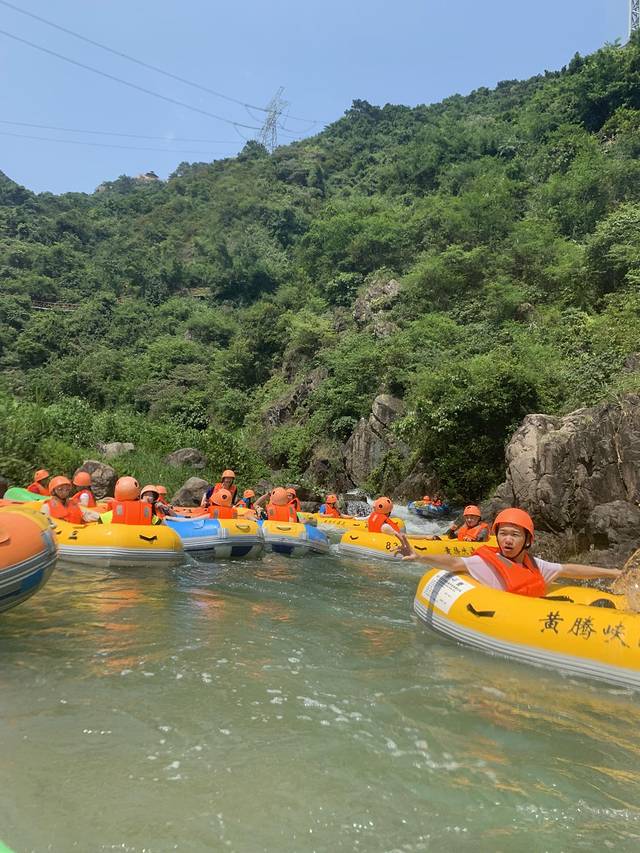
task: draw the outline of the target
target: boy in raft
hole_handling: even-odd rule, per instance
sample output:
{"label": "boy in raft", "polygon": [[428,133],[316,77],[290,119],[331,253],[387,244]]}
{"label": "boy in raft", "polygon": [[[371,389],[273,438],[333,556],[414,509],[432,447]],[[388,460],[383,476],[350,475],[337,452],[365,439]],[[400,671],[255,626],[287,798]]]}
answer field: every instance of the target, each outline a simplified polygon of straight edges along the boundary
{"label": "boy in raft", "polygon": [[298,523],[297,513],[294,506],[291,502],[286,489],[281,487],[276,487],[270,493],[266,493],[255,501],[255,507],[261,509],[267,498],[269,501],[266,507],[267,520],[272,521],[278,521],[288,523]]}
{"label": "boy in raft", "polygon": [[155,506],[156,512],[160,518],[168,516],[178,517],[179,514],[175,512],[172,505],[166,500],[167,496],[167,488],[159,484],[155,487],[159,497]]}
{"label": "boy in raft", "polygon": [[490,533],[490,529],[487,523],[481,521],[481,511],[479,507],[475,505],[469,505],[464,508],[463,515],[464,523],[459,527],[454,524],[451,525],[448,533],[448,537],[460,541],[473,541],[482,542],[488,540]]}
{"label": "boy in raft", "polygon": [[519,508],[510,508],[498,513],[491,531],[497,535],[498,547],[482,546],[470,557],[461,558],[448,555],[431,555],[425,558],[435,567],[454,573],[468,573],[477,581],[490,588],[533,597],[544,596],[549,585],[559,576],[573,579],[616,578],[620,576],[620,570],[568,563],[562,564],[531,557],[528,553],[534,538],[534,524],[528,513]]}
{"label": "boy in raft", "polygon": [[72,496],[71,500],[82,507],[96,507],[97,503],[94,495],[92,491],[92,482],[91,475],[87,472],[83,471],[79,471],[74,474],[72,482],[74,486],[78,487],[78,491]]}
{"label": "boy in raft", "polygon": [[235,503],[237,499],[237,486],[235,483],[235,473],[232,469],[227,469],[222,472],[221,481],[216,483],[205,491],[201,501],[201,506],[208,507],[213,493],[219,489],[223,488],[231,492],[232,498],[232,503]]}
{"label": "boy in raft", "polygon": [[44,469],[38,469],[35,473],[33,482],[27,487],[27,491],[42,496],[49,496],[51,493],[47,482],[50,476],[48,471]]}
{"label": "boy in raft", "polygon": [[150,484],[143,487],[140,492],[140,500],[149,503],[152,509],[152,513],[154,518],[154,523],[159,522],[168,515],[170,516],[177,515],[169,505],[160,500],[160,489],[164,487]]}
{"label": "boy in raft", "polygon": [[296,514],[301,511],[301,504],[296,491],[294,487],[287,487],[286,491],[289,501],[293,506],[295,510]]}
{"label": "boy in raft", "polygon": [[89,521],[99,521],[100,517],[98,513],[83,507],[71,498],[73,487],[71,480],[64,476],[56,476],[50,480],[50,499],[44,503],[42,510],[52,518],[66,521],[72,524],[83,524]]}
{"label": "boy in raft", "polygon": [[319,506],[319,515],[336,518],[353,518],[350,516],[341,514],[338,508],[338,497],[334,494],[328,494],[325,499],[324,503]]}
{"label": "boy in raft", "polygon": [[393,507],[392,501],[387,496],[377,497],[373,504],[373,512],[368,518],[368,528],[369,532],[380,533],[397,537],[400,542],[400,552],[405,560],[416,559],[416,555],[412,548],[406,535],[401,532],[396,522],[392,521],[390,517]]}
{"label": "boy in raft", "polygon": [[232,495],[230,491],[224,488],[221,488],[213,492],[209,503],[208,512],[210,518],[219,519],[233,519],[237,518],[237,510],[234,508]]}
{"label": "boy in raft", "polygon": [[149,502],[140,500],[140,485],[135,478],[128,476],[122,476],[116,483],[114,491],[114,500],[112,504],[112,524],[149,525],[153,524],[153,509]]}

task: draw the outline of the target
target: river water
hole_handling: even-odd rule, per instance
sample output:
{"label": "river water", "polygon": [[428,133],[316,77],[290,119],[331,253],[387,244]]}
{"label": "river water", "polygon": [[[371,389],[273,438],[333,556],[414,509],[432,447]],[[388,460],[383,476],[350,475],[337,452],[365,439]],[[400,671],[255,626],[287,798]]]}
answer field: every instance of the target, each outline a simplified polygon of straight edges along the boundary
{"label": "river water", "polygon": [[0,789],[0,837],[16,851],[219,851],[553,851],[640,850],[640,706],[634,694],[466,650],[425,630],[412,615],[413,595],[422,570],[414,564],[361,561],[330,556],[296,560],[273,555],[256,562],[189,563],[172,570],[59,567],[43,592],[0,618]]}

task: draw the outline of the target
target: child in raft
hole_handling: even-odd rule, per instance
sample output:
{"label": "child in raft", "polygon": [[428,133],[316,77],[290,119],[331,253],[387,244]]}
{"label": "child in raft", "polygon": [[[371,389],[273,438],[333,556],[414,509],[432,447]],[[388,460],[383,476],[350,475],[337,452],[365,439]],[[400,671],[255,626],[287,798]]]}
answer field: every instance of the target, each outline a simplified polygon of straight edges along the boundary
{"label": "child in raft", "polygon": [[[417,558],[417,555],[413,549],[406,534],[401,532],[398,525],[390,517],[393,507],[392,501],[387,496],[382,496],[375,499],[373,503],[373,512],[368,518],[368,528],[369,532],[380,533],[396,537],[400,543],[400,552],[404,560],[412,560]],[[427,535],[412,535],[413,540],[422,540],[433,539],[434,537]]]}
{"label": "child in raft", "polygon": [[475,541],[482,542],[488,540],[490,533],[490,529],[487,523],[481,521],[481,511],[479,507],[475,505],[467,505],[463,511],[463,517],[464,523],[460,526],[453,524],[449,527],[448,537],[460,541]]}
{"label": "child in raft", "polygon": [[338,506],[338,497],[334,494],[328,494],[325,499],[324,503],[319,506],[319,515],[336,518],[351,518],[354,516],[345,515],[340,512]]}
{"label": "child in raft", "polygon": [[33,482],[27,487],[27,491],[42,496],[49,496],[51,492],[48,485],[48,481],[50,476],[48,471],[45,469],[38,469],[35,473]]}
{"label": "child in raft", "polygon": [[64,476],[54,476],[50,482],[50,499],[43,503],[41,511],[53,518],[66,521],[72,524],[82,524],[92,521],[100,521],[99,513],[82,506],[71,497],[73,486],[71,480]]}
{"label": "child in raft", "polygon": [[457,557],[449,555],[430,555],[426,558],[432,566],[454,573],[467,573],[480,583],[494,589],[534,597],[544,596],[550,584],[559,576],[572,579],[619,578],[620,570],[577,564],[551,562],[529,556],[529,551],[534,539],[534,524],[528,513],[519,508],[510,508],[498,513],[491,532],[497,535],[498,547],[482,545],[471,557]]}
{"label": "child in raft", "polygon": [[270,492],[265,493],[256,500],[254,504],[254,508],[261,509],[267,500],[266,510],[267,520],[272,521],[278,521],[286,523],[298,523],[298,518],[297,513],[295,508],[286,489],[282,487],[276,487]]}

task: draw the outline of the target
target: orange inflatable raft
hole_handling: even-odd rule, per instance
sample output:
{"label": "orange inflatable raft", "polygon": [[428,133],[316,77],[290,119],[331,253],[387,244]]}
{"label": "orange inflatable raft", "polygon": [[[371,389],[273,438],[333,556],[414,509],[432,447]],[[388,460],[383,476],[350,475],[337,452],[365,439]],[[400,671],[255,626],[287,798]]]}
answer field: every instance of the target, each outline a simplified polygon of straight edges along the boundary
{"label": "orange inflatable raft", "polygon": [[18,605],[36,593],[47,581],[55,567],[57,556],[57,549],[53,533],[48,521],[41,513],[25,509],[9,506],[0,509],[0,611],[7,610]]}

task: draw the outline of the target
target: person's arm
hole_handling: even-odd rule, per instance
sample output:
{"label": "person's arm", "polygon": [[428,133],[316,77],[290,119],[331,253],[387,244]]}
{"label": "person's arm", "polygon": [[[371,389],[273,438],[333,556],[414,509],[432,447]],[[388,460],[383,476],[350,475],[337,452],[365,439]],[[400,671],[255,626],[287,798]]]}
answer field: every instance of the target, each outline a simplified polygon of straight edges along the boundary
{"label": "person's arm", "polygon": [[419,559],[427,562],[432,566],[436,568],[442,569],[451,573],[463,573],[468,571],[462,558],[446,554],[439,555],[418,555]]}
{"label": "person's arm", "polygon": [[559,577],[578,579],[591,579],[598,578],[615,579],[620,576],[622,570],[616,569],[610,569],[601,567],[579,564],[564,563],[562,567]]}
{"label": "person's arm", "polygon": [[269,498],[271,492],[267,492],[258,498],[254,501],[254,506],[263,507],[265,501]]}

